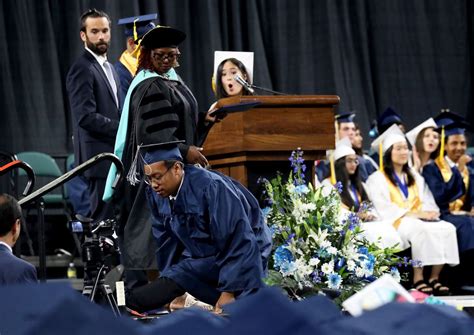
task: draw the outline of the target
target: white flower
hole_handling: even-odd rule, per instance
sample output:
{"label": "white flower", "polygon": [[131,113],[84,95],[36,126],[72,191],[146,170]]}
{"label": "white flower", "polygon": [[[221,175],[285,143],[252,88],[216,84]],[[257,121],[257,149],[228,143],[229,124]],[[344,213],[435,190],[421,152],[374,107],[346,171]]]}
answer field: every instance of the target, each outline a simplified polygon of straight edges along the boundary
{"label": "white flower", "polygon": [[309,275],[313,272],[313,268],[303,260],[302,259],[298,259],[295,261],[296,267],[296,271],[300,278],[304,278],[305,276]]}
{"label": "white flower", "polygon": [[353,271],[356,267],[356,262],[355,264],[354,260],[351,259],[347,261],[347,268],[349,271]]}
{"label": "white flower", "polygon": [[328,262],[330,263],[324,263],[321,267],[321,271],[327,275],[333,273],[334,271],[334,265],[333,261]]}
{"label": "white flower", "polygon": [[355,271],[356,276],[360,278],[364,277],[365,276],[365,272],[366,272],[364,268],[360,267],[357,267]]}
{"label": "white flower", "polygon": [[295,192],[295,188],[296,188],[294,184],[292,183],[287,183],[286,187],[288,192],[291,194]]}
{"label": "white flower", "polygon": [[316,258],[311,258],[309,261],[309,265],[314,267],[318,267],[316,266],[320,263],[320,259]]}
{"label": "white flower", "polygon": [[336,255],[338,250],[336,250],[338,249],[332,246],[328,247],[326,250],[329,254],[334,255]]}
{"label": "white flower", "polygon": [[331,244],[332,243],[328,240],[324,240],[319,243],[321,248],[328,249],[332,247]]}
{"label": "white flower", "polygon": [[332,186],[324,185],[323,187],[322,185],[322,189],[321,193],[323,197],[328,197],[330,195],[333,188]]}

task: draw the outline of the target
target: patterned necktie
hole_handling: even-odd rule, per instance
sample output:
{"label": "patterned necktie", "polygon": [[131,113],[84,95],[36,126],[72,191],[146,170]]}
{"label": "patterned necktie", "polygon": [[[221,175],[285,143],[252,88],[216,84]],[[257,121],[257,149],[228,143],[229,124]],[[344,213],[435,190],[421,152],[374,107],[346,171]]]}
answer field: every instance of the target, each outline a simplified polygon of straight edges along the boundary
{"label": "patterned necktie", "polygon": [[117,106],[118,106],[117,89],[116,82],[115,82],[113,74],[110,63],[107,60],[104,64],[105,72],[110,85],[114,94],[114,99]]}

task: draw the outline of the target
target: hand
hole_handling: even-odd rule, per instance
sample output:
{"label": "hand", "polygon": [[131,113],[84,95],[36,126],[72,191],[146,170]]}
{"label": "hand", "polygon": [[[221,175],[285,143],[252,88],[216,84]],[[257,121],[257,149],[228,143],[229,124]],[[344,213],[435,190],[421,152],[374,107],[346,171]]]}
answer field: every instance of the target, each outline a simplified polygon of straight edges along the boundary
{"label": "hand", "polygon": [[223,306],[232,302],[235,301],[235,297],[233,293],[229,292],[222,292],[217,302],[214,307],[214,312],[218,314],[221,314],[222,312],[222,306]]}
{"label": "hand", "polygon": [[435,211],[423,211],[418,213],[418,218],[428,220],[438,220],[439,218],[439,213]]}
{"label": "hand", "polygon": [[372,214],[368,212],[361,212],[359,213],[358,214],[359,218],[364,222],[374,221],[375,220],[375,216]]}
{"label": "hand", "polygon": [[209,164],[206,158],[201,152],[203,149],[199,147],[194,146],[190,146],[187,154],[186,159],[189,164],[199,164],[203,167],[205,167]]}
{"label": "hand", "polygon": [[458,162],[458,168],[460,172],[463,172],[467,164],[472,161],[472,159],[469,155],[465,154],[459,158]]}
{"label": "hand", "polygon": [[413,167],[416,171],[420,172],[421,166],[421,160],[415,146],[412,147],[413,159]]}
{"label": "hand", "polygon": [[209,122],[216,123],[220,122],[223,119],[219,119],[215,116],[217,115],[211,116],[210,114],[217,110],[217,103],[219,102],[215,101],[210,107],[206,114],[205,118],[205,122]]}
{"label": "hand", "polygon": [[472,207],[470,212],[469,213],[470,216],[474,216],[474,207]]}

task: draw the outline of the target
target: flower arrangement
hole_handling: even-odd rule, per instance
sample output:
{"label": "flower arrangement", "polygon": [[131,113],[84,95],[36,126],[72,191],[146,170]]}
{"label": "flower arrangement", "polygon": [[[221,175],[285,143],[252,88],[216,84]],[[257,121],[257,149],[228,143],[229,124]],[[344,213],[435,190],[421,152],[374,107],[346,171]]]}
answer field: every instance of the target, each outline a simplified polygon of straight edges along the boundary
{"label": "flower arrangement", "polygon": [[368,241],[363,237],[358,214],[350,212],[342,213],[339,193],[341,186],[315,188],[304,180],[305,167],[302,150],[292,151],[290,159],[292,170],[286,182],[280,175],[270,181],[264,179],[266,201],[268,205],[263,211],[273,236],[273,256],[270,261],[269,272],[266,281],[268,285],[276,285],[285,289],[292,298],[300,298],[306,295],[320,292],[338,295],[337,301],[341,302],[367,284],[385,273],[389,273],[400,281],[400,275],[396,266],[404,261],[394,254],[398,250],[390,248],[383,249]]}

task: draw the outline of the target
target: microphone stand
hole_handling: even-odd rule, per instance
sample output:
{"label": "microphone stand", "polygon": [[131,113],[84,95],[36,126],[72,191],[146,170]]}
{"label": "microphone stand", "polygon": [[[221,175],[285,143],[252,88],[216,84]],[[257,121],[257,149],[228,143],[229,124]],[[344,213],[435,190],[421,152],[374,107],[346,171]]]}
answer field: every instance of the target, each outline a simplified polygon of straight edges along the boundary
{"label": "microphone stand", "polygon": [[266,92],[271,93],[277,95],[289,95],[286,93],[284,93],[276,91],[261,87],[254,85],[249,83],[249,86],[255,89],[257,89]]}

